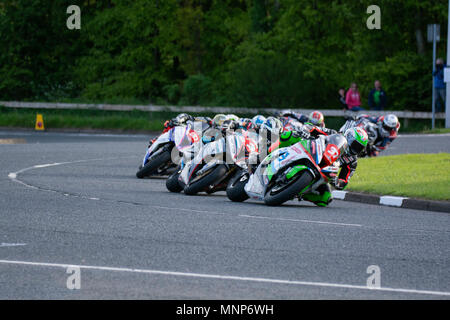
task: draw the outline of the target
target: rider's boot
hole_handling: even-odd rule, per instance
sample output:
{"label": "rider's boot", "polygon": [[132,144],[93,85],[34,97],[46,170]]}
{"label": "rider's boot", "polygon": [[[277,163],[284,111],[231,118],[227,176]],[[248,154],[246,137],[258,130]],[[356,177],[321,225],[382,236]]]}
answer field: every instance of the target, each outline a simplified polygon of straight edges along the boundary
{"label": "rider's boot", "polygon": [[333,200],[331,190],[329,184],[324,184],[320,186],[319,186],[315,192],[313,192],[302,195],[302,200],[304,200],[312,202],[318,206],[322,207],[326,207]]}

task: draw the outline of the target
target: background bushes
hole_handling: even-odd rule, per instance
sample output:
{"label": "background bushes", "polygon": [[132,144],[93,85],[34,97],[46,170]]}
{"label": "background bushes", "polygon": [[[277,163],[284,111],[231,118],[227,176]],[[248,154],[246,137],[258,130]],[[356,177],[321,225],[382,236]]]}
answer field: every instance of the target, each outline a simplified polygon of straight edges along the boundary
{"label": "background bushes", "polygon": [[[428,23],[441,23],[441,41],[438,47],[438,56],[445,57],[446,48],[447,2],[406,0],[397,1],[377,0],[382,12],[381,30],[368,30],[366,26],[366,9],[373,1],[311,0],[29,0],[3,0],[0,5],[0,100],[15,100],[109,102],[220,105],[257,107],[293,107],[338,108],[337,91],[339,87],[347,88],[353,80],[359,84],[363,100],[363,106],[367,107],[367,96],[376,79],[380,79],[388,95],[390,109],[431,111],[431,46],[426,41],[426,27]],[[66,29],[66,7],[74,3],[81,7],[82,28],[78,31]]]}

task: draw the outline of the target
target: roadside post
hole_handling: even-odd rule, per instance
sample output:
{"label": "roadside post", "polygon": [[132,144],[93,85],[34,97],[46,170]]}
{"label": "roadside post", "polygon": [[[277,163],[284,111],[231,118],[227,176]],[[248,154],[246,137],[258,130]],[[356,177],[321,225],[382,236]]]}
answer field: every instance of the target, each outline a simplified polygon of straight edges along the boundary
{"label": "roadside post", "polygon": [[428,42],[432,42],[433,44],[433,60],[432,69],[433,73],[432,80],[432,129],[436,128],[435,127],[435,92],[434,73],[436,70],[436,49],[437,43],[440,39],[440,25],[436,24],[429,24],[427,30],[427,38]]}
{"label": "roadside post", "polygon": [[449,50],[450,42],[450,0],[449,0],[448,13],[449,13],[448,20],[447,41],[447,64],[444,70],[444,80],[446,83],[446,92],[445,113],[446,111],[445,118],[445,128],[450,128],[450,74],[450,68],[448,64],[450,63],[450,48]]}

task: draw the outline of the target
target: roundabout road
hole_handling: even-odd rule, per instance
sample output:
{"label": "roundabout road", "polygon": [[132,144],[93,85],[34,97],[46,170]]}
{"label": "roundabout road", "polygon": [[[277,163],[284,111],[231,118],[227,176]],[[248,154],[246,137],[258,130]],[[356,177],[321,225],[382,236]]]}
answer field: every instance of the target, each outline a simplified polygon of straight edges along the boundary
{"label": "roundabout road", "polygon": [[[88,135],[73,134],[2,132],[0,139],[19,139],[17,144],[0,144],[0,299],[316,299],[450,299],[450,214],[410,210],[339,201],[335,201],[327,208],[318,208],[308,203],[292,201],[281,207],[271,208],[254,201],[239,204],[230,202],[223,193],[190,197],[167,192],[164,180],[151,179],[137,180],[134,175],[145,150],[147,140],[146,136]],[[401,137],[393,143],[391,153],[403,153],[422,148],[420,152],[450,151],[448,135],[435,138],[432,143],[425,143],[422,137]],[[80,268],[80,290],[68,290],[67,285],[69,265]],[[377,266],[380,271],[381,288],[367,288],[368,266]]]}

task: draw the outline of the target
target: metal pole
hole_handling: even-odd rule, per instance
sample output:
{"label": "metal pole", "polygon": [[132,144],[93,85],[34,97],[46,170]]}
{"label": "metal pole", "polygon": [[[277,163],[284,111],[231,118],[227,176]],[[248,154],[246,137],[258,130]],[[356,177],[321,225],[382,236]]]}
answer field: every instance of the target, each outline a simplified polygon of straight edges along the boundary
{"label": "metal pole", "polygon": [[435,90],[434,73],[436,70],[436,24],[433,24],[433,63],[432,72],[433,70],[432,87],[432,129],[436,128],[435,127]]}
{"label": "metal pole", "polygon": [[[450,82],[446,82],[446,99],[445,108],[446,116],[445,127],[450,129]],[[450,61],[450,49],[449,51],[450,43],[450,0],[449,0],[448,15],[448,22],[447,43],[447,66],[449,65]]]}

